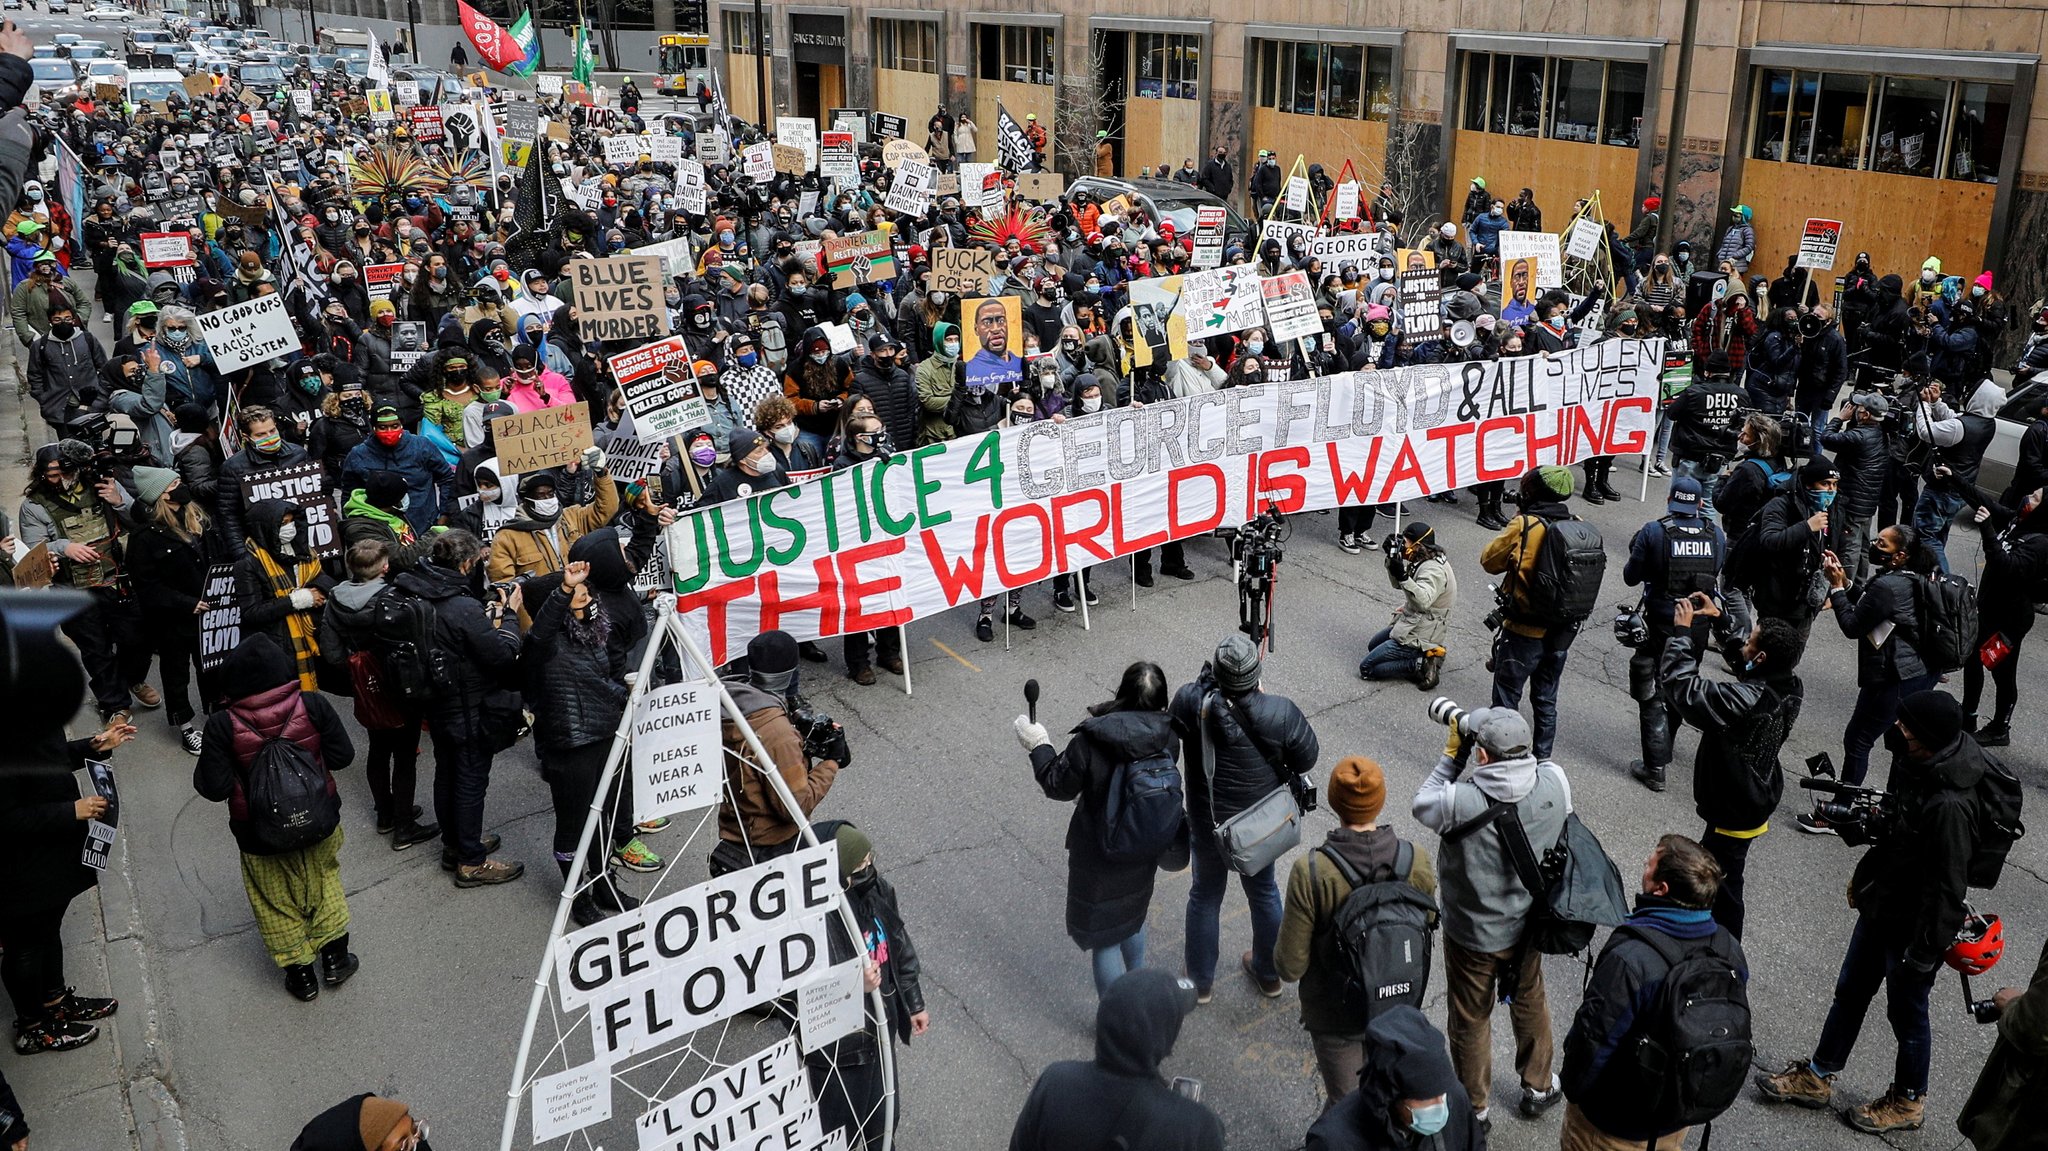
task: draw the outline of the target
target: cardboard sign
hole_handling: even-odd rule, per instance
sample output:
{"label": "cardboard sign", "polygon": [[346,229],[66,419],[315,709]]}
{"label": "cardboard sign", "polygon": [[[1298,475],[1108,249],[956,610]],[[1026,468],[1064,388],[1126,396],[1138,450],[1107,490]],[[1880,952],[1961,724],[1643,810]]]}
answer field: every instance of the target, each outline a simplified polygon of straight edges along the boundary
{"label": "cardboard sign", "polygon": [[757,183],[766,183],[772,181],[775,170],[774,145],[763,141],[748,146],[741,153],[742,174]]}
{"label": "cardboard sign", "polygon": [[776,143],[771,146],[771,160],[774,171],[792,175],[801,176],[810,171],[811,166],[804,148],[799,146]]}
{"label": "cardboard sign", "polygon": [[97,101],[108,102],[121,102],[123,95],[123,90],[120,84],[103,82],[94,84],[94,97]]}
{"label": "cardboard sign", "polygon": [[1505,270],[1514,260],[1525,259],[1533,260],[1535,269],[1533,287],[1538,288],[1563,287],[1562,261],[1558,234],[1505,231],[1498,234],[1500,265]]}
{"label": "cardboard sign", "polygon": [[200,334],[214,358],[219,372],[225,375],[300,348],[300,340],[293,327],[282,295],[274,293],[197,316]]}
{"label": "cardboard sign", "polygon": [[885,169],[894,170],[907,161],[923,162],[925,155],[923,148],[906,140],[892,138],[884,144],[882,156]]}
{"label": "cardboard sign", "polygon": [[586,406],[580,403],[499,417],[491,422],[493,441],[498,450],[500,475],[516,475],[563,465],[576,460],[594,443]]}
{"label": "cardboard sign", "polygon": [[214,84],[212,74],[201,72],[183,77],[182,83],[183,91],[188,98],[196,99],[212,96],[214,89]]}
{"label": "cardboard sign", "polygon": [[849,132],[832,131],[821,134],[819,173],[822,177],[850,183],[857,182],[859,177],[857,148],[853,134]]}
{"label": "cardboard sign", "polygon": [[55,559],[46,543],[38,543],[17,560],[12,574],[15,586],[29,588],[49,587],[55,580]]}
{"label": "cardboard sign", "polygon": [[339,530],[339,520],[323,466],[317,459],[305,461],[245,476],[241,481],[241,495],[245,506],[261,500],[283,500],[299,505],[300,538],[313,553],[322,560],[338,557],[344,549]]}
{"label": "cardboard sign", "polygon": [[1322,334],[1323,328],[1306,272],[1293,271],[1260,280],[1260,288],[1271,336],[1277,341],[1293,340]]}
{"label": "cardboard sign", "polygon": [[1842,221],[1812,218],[1806,221],[1795,263],[1795,267],[1831,271],[1836,259],[1844,226]]}
{"label": "cardboard sign", "polygon": [[1065,191],[1065,177],[1059,173],[1043,172],[1033,172],[1016,175],[1014,187],[1019,198],[1037,201],[1049,201],[1057,198]]}
{"label": "cardboard sign", "polygon": [[834,288],[847,288],[862,284],[893,280],[896,275],[896,265],[888,231],[875,230],[852,236],[831,238],[823,241],[822,252],[826,269]]}
{"label": "cardboard sign", "polygon": [[796,146],[804,152],[804,166],[802,170],[807,172],[816,166],[818,159],[818,131],[815,122],[807,117],[776,117],[775,141],[778,146]]}
{"label": "cardboard sign", "polygon": [[190,266],[193,262],[192,242],[189,233],[142,233],[140,237],[142,261],[145,267],[156,268]]}
{"label": "cardboard sign", "polygon": [[937,188],[937,175],[934,168],[921,160],[907,161],[898,166],[885,201],[885,207],[890,211],[914,217],[921,216],[930,209]]}
{"label": "cardboard sign", "polygon": [[927,250],[932,264],[927,290],[947,291],[957,297],[978,296],[986,291],[991,276],[995,274],[994,254],[983,248],[941,247]]}
{"label": "cardboard sign", "polygon": [[708,423],[709,413],[696,380],[683,336],[675,335],[611,357],[609,362],[638,435],[665,438]]}
{"label": "cardboard sign", "polygon": [[904,118],[875,112],[873,116],[873,135],[877,138],[895,140],[903,140],[907,134],[908,121]]}
{"label": "cardboard sign", "polygon": [[631,761],[635,818],[650,819],[715,806],[721,799],[724,770],[719,699],[714,685],[701,682],[688,682],[653,689],[644,695],[632,721]]}
{"label": "cardboard sign", "polygon": [[573,300],[579,316],[579,327],[585,339],[629,341],[660,336],[668,326],[663,288],[664,262],[659,256],[624,256],[568,262],[573,284]]}
{"label": "cardboard sign", "polygon": [[960,176],[954,172],[939,172],[937,179],[937,194],[941,196],[959,196],[961,185]]}
{"label": "cardboard sign", "polygon": [[373,300],[389,300],[400,282],[405,264],[395,262],[369,265],[361,270],[367,296]]}

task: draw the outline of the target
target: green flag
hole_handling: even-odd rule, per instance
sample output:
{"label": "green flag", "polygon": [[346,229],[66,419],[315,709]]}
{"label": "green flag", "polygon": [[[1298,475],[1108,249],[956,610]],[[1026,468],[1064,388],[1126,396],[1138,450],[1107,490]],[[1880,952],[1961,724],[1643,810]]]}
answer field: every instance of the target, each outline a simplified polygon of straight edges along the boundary
{"label": "green flag", "polygon": [[522,76],[531,75],[539,63],[539,47],[537,35],[533,26],[531,9],[521,13],[509,29],[511,37],[523,53],[523,60],[511,67],[511,74]]}
{"label": "green flag", "polygon": [[591,84],[597,64],[596,54],[590,40],[587,25],[579,24],[575,32],[573,57],[572,78],[587,87]]}

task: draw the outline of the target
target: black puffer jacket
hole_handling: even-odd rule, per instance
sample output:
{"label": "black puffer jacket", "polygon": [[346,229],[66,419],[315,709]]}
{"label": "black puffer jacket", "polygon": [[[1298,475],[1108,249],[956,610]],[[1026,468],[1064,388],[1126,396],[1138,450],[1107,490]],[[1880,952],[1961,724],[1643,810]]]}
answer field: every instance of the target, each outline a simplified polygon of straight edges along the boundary
{"label": "black puffer jacket", "polygon": [[480,710],[485,696],[506,683],[516,670],[520,643],[516,616],[508,613],[499,626],[493,627],[485,615],[483,604],[471,593],[471,578],[422,560],[417,569],[395,576],[394,585],[431,601],[437,612],[435,632],[447,675],[428,712],[429,721],[455,739],[480,738]]}
{"label": "black puffer jacket", "polygon": [[242,481],[250,476],[302,462],[310,458],[304,447],[285,441],[275,456],[264,456],[248,445],[224,461],[219,470],[216,515],[221,538],[226,544],[225,559],[239,558],[245,551],[244,505],[242,498]]}
{"label": "black puffer jacket", "polygon": [[1084,950],[1112,945],[1130,937],[1144,926],[1157,868],[1155,860],[1116,864],[1103,856],[1101,848],[1105,809],[1114,775],[1119,767],[1163,751],[1170,759],[1178,754],[1178,742],[1166,712],[1116,711],[1088,718],[1075,728],[1065,750],[1056,754],[1050,745],[1038,745],[1031,753],[1034,776],[1049,799],[1076,802],[1065,838],[1069,865],[1066,918],[1068,935]]}
{"label": "black puffer jacket", "polygon": [[[1883,571],[1859,588],[1830,592],[1830,604],[1844,636],[1856,642],[1858,687],[1885,686],[1924,675],[1928,670],[1910,638],[1917,629],[1917,598],[1913,582],[1925,578],[1907,571]],[[1886,623],[1893,625],[1882,643],[1874,646],[1865,640]]]}
{"label": "black puffer jacket", "polygon": [[900,367],[893,366],[885,372],[877,369],[871,361],[864,361],[853,375],[852,388],[857,392],[869,396],[874,405],[876,415],[882,420],[893,447],[898,450],[906,450],[916,445],[918,424],[922,411],[911,374]]}
{"label": "black puffer jacket", "polygon": [[1744,456],[1720,476],[1714,488],[1714,505],[1722,517],[1727,538],[1732,542],[1773,496],[1772,477],[1783,474],[1790,480],[1793,469],[1783,457]]}
{"label": "black puffer jacket", "polygon": [[171,623],[183,616],[196,629],[198,619],[193,610],[203,590],[213,548],[210,534],[203,534],[189,542],[178,538],[162,525],[151,520],[128,538],[126,557],[131,583],[146,614],[169,631]]}
{"label": "black puffer jacket", "polygon": [[1837,515],[1860,520],[1873,516],[1891,462],[1883,430],[1877,425],[1835,420],[1819,436],[1820,444],[1832,455],[1840,475]]}
{"label": "black puffer jacket", "polygon": [[1812,529],[1807,521],[1816,510],[1811,495],[1799,487],[1770,499],[1758,513],[1759,541],[1764,552],[1763,576],[1752,589],[1757,614],[1802,622],[1818,615],[1818,604],[1808,603],[1808,591],[1819,568],[1826,538]]}
{"label": "black puffer jacket", "polygon": [[[1210,665],[1205,663],[1196,680],[1178,689],[1169,708],[1173,730],[1183,743],[1183,776],[1191,823],[1199,835],[1246,809],[1288,779],[1275,772],[1274,761],[1290,776],[1306,774],[1314,767],[1319,753],[1318,740],[1306,717],[1291,700],[1256,690],[1235,698],[1251,726],[1249,734],[1240,725],[1217,685]],[[1208,731],[1216,735],[1214,800],[1204,768],[1203,700],[1209,702]]]}
{"label": "black puffer jacket", "polygon": [[1905,942],[1905,960],[1924,971],[1938,965],[1964,919],[1968,862],[1975,843],[1978,805],[1974,790],[1994,758],[1968,734],[1962,734],[1925,764],[1904,755],[1894,755],[1887,785],[1897,804],[1894,814],[1856,866],[1850,886],[1853,903]]}
{"label": "black puffer jacket", "polygon": [[536,745],[542,752],[579,748],[610,739],[616,734],[629,694],[623,680],[626,670],[623,658],[615,658],[606,645],[614,622],[602,600],[593,600],[593,610],[585,620],[575,620],[570,610],[571,592],[560,586],[542,602],[525,642],[523,657],[529,670],[528,701],[534,713],[533,733]]}
{"label": "black puffer jacket", "polygon": [[[245,637],[258,631],[267,632],[283,651],[292,651],[288,619],[295,609],[287,596],[276,593],[256,556],[246,552],[235,562],[236,598],[242,609],[242,625]],[[283,500],[261,500],[249,507],[246,533],[291,575],[300,558],[308,555],[307,531],[299,505]],[[288,557],[278,540],[279,530],[287,514],[300,521],[298,536]],[[323,571],[301,586],[327,592],[333,587],[334,580]],[[317,607],[305,609],[308,619],[317,626],[322,614]]]}
{"label": "black puffer jacket", "polygon": [[1803,684],[1797,676],[1766,667],[1759,674],[1730,683],[1710,680],[1701,675],[1695,644],[1688,637],[1678,636],[1668,639],[1659,666],[1666,699],[1679,715],[1702,734],[1694,765],[1695,810],[1710,827],[1743,832],[1765,826],[1784,791],[1784,774],[1778,755],[1803,706]]}

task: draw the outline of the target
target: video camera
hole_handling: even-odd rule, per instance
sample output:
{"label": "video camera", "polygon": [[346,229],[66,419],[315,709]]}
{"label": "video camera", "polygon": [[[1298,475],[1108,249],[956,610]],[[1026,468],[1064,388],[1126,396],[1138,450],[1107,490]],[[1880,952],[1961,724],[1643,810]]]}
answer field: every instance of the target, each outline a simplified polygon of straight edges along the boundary
{"label": "video camera", "polygon": [[1284,543],[1292,532],[1285,518],[1269,501],[1265,510],[1238,527],[1231,537],[1230,548],[1237,575],[1240,609],[1239,629],[1256,644],[1268,645],[1275,634],[1271,614],[1278,568],[1284,557]]}
{"label": "video camera", "polygon": [[85,415],[72,424],[72,433],[59,443],[59,458],[64,467],[85,477],[86,484],[90,487],[123,471],[152,462],[148,447],[141,443],[138,430],[127,416],[95,411]]}
{"label": "video camera", "polygon": [[1832,798],[1816,801],[1815,813],[1851,845],[1874,843],[1882,836],[1896,808],[1895,797],[1879,789],[1848,784],[1837,779],[1830,756],[1826,753],[1817,753],[1806,761],[1809,777],[1798,781],[1801,788],[1824,793]]}

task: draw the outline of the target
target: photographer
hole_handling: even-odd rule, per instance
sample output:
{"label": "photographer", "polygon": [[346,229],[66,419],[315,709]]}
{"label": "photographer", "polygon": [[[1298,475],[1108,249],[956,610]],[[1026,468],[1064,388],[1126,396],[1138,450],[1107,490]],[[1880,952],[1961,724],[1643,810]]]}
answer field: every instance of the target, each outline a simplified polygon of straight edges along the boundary
{"label": "photographer", "polygon": [[1806,417],[1810,426],[1816,429],[1822,426],[1848,376],[1847,345],[1844,335],[1836,324],[1833,309],[1821,303],[1799,320],[1803,337],[1793,408]]}
{"label": "photographer", "polygon": [[[1965,663],[1963,705],[1970,729],[1981,746],[2007,746],[2018,695],[2017,671],[2020,648],[2037,619],[2034,603],[2036,591],[2048,577],[2048,513],[2043,513],[2043,493],[2035,488],[2013,509],[1988,503],[1980,504],[1971,517],[1981,533],[1985,564],[1978,595],[1980,618],[1973,648],[1982,655]],[[1991,723],[1980,729],[1975,726],[1987,667],[1995,683],[1995,710]]]}
{"label": "photographer", "polygon": [[1667,516],[1644,526],[1633,537],[1622,577],[1627,585],[1643,587],[1639,610],[1643,621],[1642,640],[1635,645],[1629,664],[1629,691],[1638,706],[1642,758],[1630,763],[1629,774],[1653,792],[1663,792],[1673,751],[1674,732],[1668,697],[1660,689],[1659,665],[1669,640],[1679,639],[1695,652],[1706,637],[1706,619],[1677,624],[1677,608],[1692,597],[1711,593],[1717,586],[1725,552],[1725,540],[1717,526],[1702,517],[1703,492],[1698,480],[1688,477],[1673,478],[1667,498]]}
{"label": "photographer", "polygon": [[1746,385],[1752,405],[1762,411],[1773,414],[1785,411],[1791,403],[1797,384],[1802,355],[1802,337],[1797,310],[1788,307],[1773,310],[1763,338],[1754,349],[1749,360]]}
{"label": "photographer", "polygon": [[1867,572],[1865,557],[1871,522],[1893,464],[1884,423],[1892,408],[1884,395],[1872,392],[1857,392],[1843,405],[1840,416],[1818,435],[1819,446],[1832,453],[1840,476],[1837,499],[1830,511],[1830,544],[1853,579],[1861,580]]}
{"label": "photographer", "polygon": [[159,707],[161,696],[146,684],[152,657],[141,614],[121,559],[121,537],[134,522],[136,502],[112,475],[98,470],[91,447],[73,439],[39,448],[18,517],[18,540],[25,549],[45,544],[57,568],[54,583],[90,592],[95,606],[66,619],[61,628],[77,647],[103,722],[128,713],[132,702],[146,708]]}
{"label": "photographer", "polygon": [[[1851,593],[1845,568],[1831,553],[1824,558],[1822,572],[1830,587],[1829,604],[1844,636],[1856,642],[1858,697],[1844,732],[1843,782],[1861,786],[1867,773],[1870,748],[1892,721],[1901,698],[1936,685],[1940,673],[1928,667],[1915,646],[1920,612],[1914,581],[1924,579],[1928,565],[1911,528],[1895,525],[1883,529],[1870,548],[1875,576]],[[1817,813],[1799,817],[1803,831],[1828,832],[1828,825]]]}
{"label": "photographer", "polygon": [[1731,581],[1748,592],[1756,618],[1779,618],[1791,621],[1805,634],[1826,601],[1821,574],[1832,507],[1836,501],[1839,473],[1826,457],[1817,456],[1801,467],[1786,489],[1771,497],[1758,512],[1750,528],[1730,548]]}
{"label": "photographer", "polygon": [[1957,416],[1942,399],[1938,385],[1924,387],[1907,423],[1912,435],[1934,448],[1922,468],[1923,485],[1914,510],[1913,528],[1944,574],[1950,570],[1946,547],[1951,525],[1966,503],[1965,492],[1974,489],[1984,454],[1997,435],[1997,414],[2007,396],[1997,384],[1985,378],[1970,395],[1963,413]]}
{"label": "photographer", "polygon": [[[1700,841],[1722,869],[1722,880],[1713,904],[1713,917],[1738,939],[1742,936],[1745,918],[1743,877],[1750,848],[1764,832],[1784,790],[1783,769],[1777,757],[1803,706],[1803,685],[1795,672],[1806,642],[1796,627],[1781,619],[1764,619],[1747,635],[1739,652],[1737,682],[1727,685],[1702,676],[1696,646],[1676,634],[1665,644],[1659,669],[1666,698],[1673,712],[1702,733],[1694,763],[1693,791],[1696,811],[1707,824]],[[1684,629],[1700,618],[1715,619],[1722,613],[1709,596],[1697,594],[1673,603],[1673,628]]]}
{"label": "photographer", "polygon": [[1457,595],[1457,579],[1443,549],[1436,544],[1432,527],[1421,521],[1410,521],[1400,535],[1389,535],[1384,542],[1388,580],[1405,597],[1389,626],[1378,631],[1368,643],[1369,649],[1359,667],[1360,678],[1370,680],[1400,678],[1414,681],[1422,691],[1436,688],[1445,654],[1451,614]]}
{"label": "photographer", "polygon": [[1875,1134],[1921,1127],[1931,1059],[1928,997],[1942,961],[1966,915],[1967,866],[1976,845],[1979,804],[1974,792],[1993,760],[1962,728],[1963,714],[1953,697],[1930,689],[1906,697],[1898,703],[1898,719],[1884,738],[1893,755],[1891,793],[1855,825],[1857,841],[1871,844],[1857,864],[1847,894],[1858,916],[1840,967],[1833,1000],[1812,1058],[1795,1060],[1778,1074],[1755,1076],[1764,1099],[1818,1109],[1832,1103],[1834,1077],[1846,1067],[1872,998],[1884,987],[1888,1014],[1898,1046],[1892,1082],[1886,1094],[1849,1112],[1846,1117],[1859,1130]]}
{"label": "photographer", "polygon": [[1525,686],[1530,691],[1535,722],[1534,754],[1540,759],[1548,759],[1556,734],[1558,689],[1569,650],[1581,622],[1546,617],[1531,598],[1530,584],[1546,545],[1549,524],[1574,518],[1565,505],[1574,488],[1574,476],[1564,467],[1547,465],[1531,469],[1521,477],[1515,499],[1520,513],[1482,550],[1481,563],[1485,572],[1502,576],[1500,618],[1492,649],[1493,705],[1502,708],[1519,708]]}
{"label": "photographer", "polygon": [[1447,1027],[1453,1062],[1482,1123],[1488,1120],[1492,1072],[1491,1016],[1498,997],[1510,1004],[1521,1093],[1518,1110],[1526,1117],[1541,1115],[1562,1097],[1552,1068],[1553,1048],[1540,953],[1521,944],[1536,896],[1524,886],[1508,849],[1509,822],[1499,817],[1512,809],[1530,845],[1556,843],[1571,807],[1570,785],[1560,766],[1531,754],[1529,726],[1517,710],[1497,706],[1465,712],[1452,708],[1442,716],[1448,728],[1444,753],[1413,799],[1410,810],[1419,823],[1442,836],[1437,855],[1443,934]]}
{"label": "photographer", "polygon": [[[1674,462],[1672,475],[1696,479],[1704,490],[1735,451],[1743,410],[1749,406],[1745,392],[1730,379],[1725,354],[1717,352],[1696,368],[1694,381],[1673,399],[1664,417],[1671,428],[1670,449]],[[1702,499],[1702,514],[1713,516],[1713,503]]]}
{"label": "photographer", "polygon": [[[1303,809],[1313,809],[1313,785],[1308,779],[1320,749],[1309,720],[1292,700],[1260,691],[1261,659],[1258,648],[1241,633],[1225,636],[1194,681],[1177,690],[1169,708],[1173,729],[1181,741],[1192,847],[1193,881],[1188,895],[1184,949],[1185,969],[1203,1003],[1210,998],[1218,964],[1219,918],[1229,868],[1217,844],[1216,828],[1268,798],[1280,786],[1290,787]],[[1273,956],[1283,911],[1273,864],[1239,878],[1250,907],[1253,947],[1241,956],[1241,967],[1266,998],[1277,998],[1283,991]]]}
{"label": "photographer", "polygon": [[[719,841],[710,855],[710,874],[722,875],[790,853],[801,846],[800,829],[824,799],[841,769],[849,764],[851,756],[842,727],[804,707],[796,690],[800,657],[797,642],[785,632],[775,629],[757,635],[748,643],[746,679],[725,681],[725,686],[773,763],[759,764],[743,728],[726,716],[721,726],[726,781],[718,813]],[[779,775],[801,810],[788,812],[775,789],[763,778],[770,769]]]}
{"label": "photographer", "polygon": [[[1725,538],[1732,546],[1766,504],[1776,495],[1791,488],[1794,479],[1791,464],[1782,451],[1782,427],[1776,418],[1760,413],[1750,413],[1744,418],[1734,446],[1735,464],[1714,482],[1711,500],[1703,500],[1710,516],[1718,511]],[[1721,597],[1724,614],[1714,628],[1724,651],[1740,643],[1752,624],[1748,590],[1729,578],[1729,565],[1724,563]]]}

